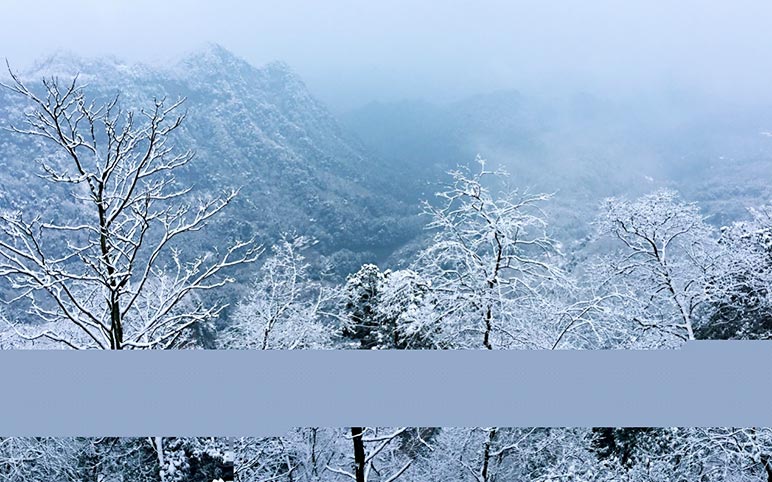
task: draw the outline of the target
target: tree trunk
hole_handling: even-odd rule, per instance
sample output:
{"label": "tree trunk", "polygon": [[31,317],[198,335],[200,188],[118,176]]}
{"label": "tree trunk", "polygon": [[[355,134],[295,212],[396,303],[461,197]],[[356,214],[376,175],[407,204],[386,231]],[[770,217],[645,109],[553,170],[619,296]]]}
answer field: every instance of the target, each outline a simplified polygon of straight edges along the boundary
{"label": "tree trunk", "polygon": [[490,305],[488,305],[485,316],[485,330],[484,334],[483,343],[486,349],[492,350],[492,344],[490,340],[490,336],[492,329],[492,309]]}
{"label": "tree trunk", "polygon": [[691,310],[687,310],[682,304],[681,300],[675,290],[668,265],[660,257],[656,250],[655,252],[658,260],[663,269],[663,277],[667,288],[671,295],[673,301],[678,309],[684,324],[683,326],[687,332],[687,336],[688,340],[695,340],[695,339],[691,317]]}
{"label": "tree trunk", "polygon": [[159,477],[161,482],[164,482],[165,479],[164,474],[164,462],[165,464],[164,456],[163,441],[163,437],[154,437],[154,444],[157,452],[157,456],[159,465]]}
{"label": "tree trunk", "polygon": [[95,201],[97,207],[100,232],[100,247],[102,260],[106,267],[110,292],[109,306],[111,314],[110,338],[111,349],[122,349],[123,335],[121,313],[119,300],[120,294],[120,289],[115,278],[116,270],[111,258],[109,240],[109,230],[106,212],[103,198],[104,184],[100,183],[96,188]]}
{"label": "tree trunk", "polygon": [[122,349],[123,335],[120,305],[116,295],[115,299],[111,301],[111,330],[112,338],[111,342],[112,344],[111,348],[118,350]]}
{"label": "tree trunk", "polygon": [[355,470],[355,478],[356,482],[365,482],[365,453],[364,444],[362,439],[363,431],[364,431],[363,427],[352,427],[351,430],[354,450]]}
{"label": "tree trunk", "polygon": [[488,439],[485,443],[484,447],[483,460],[483,465],[481,471],[481,477],[482,481],[487,482],[489,479],[489,469],[491,456],[490,454],[493,441],[496,434],[496,429],[490,429],[489,432]]}
{"label": "tree trunk", "polygon": [[312,451],[311,455],[312,467],[312,473],[314,476],[318,476],[317,461],[316,451],[317,439],[317,428],[312,428]]}
{"label": "tree trunk", "polygon": [[[491,278],[487,282],[488,289],[492,291],[498,282],[503,254],[503,247],[500,240],[498,230],[494,234],[494,238],[497,245],[496,254],[496,261]],[[492,350],[492,344],[490,340],[490,336],[492,329],[492,307],[490,303],[488,303],[485,315],[485,330],[483,342],[486,349]]]}

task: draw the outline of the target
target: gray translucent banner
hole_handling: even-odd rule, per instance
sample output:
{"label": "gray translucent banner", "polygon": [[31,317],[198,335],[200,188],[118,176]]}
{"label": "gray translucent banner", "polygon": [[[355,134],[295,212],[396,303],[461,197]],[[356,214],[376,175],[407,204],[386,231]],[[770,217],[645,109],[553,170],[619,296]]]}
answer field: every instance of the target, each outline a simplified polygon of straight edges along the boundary
{"label": "gray translucent banner", "polygon": [[0,435],[79,436],[262,436],[278,434],[297,426],[772,426],[772,342],[696,342],[676,351],[299,351],[156,351],[150,352],[0,351],[2,382],[0,393]]}

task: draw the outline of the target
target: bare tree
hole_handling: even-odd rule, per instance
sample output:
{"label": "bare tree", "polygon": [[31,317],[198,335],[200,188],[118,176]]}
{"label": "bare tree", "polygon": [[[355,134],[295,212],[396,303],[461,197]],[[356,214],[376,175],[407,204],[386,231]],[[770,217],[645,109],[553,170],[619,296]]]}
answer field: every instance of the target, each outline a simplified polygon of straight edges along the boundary
{"label": "bare tree", "polygon": [[332,291],[310,278],[309,267],[302,252],[314,243],[306,237],[285,237],[271,248],[272,254],[261,266],[249,297],[237,307],[232,317],[233,321],[226,331],[218,339],[224,348],[268,349],[318,349],[331,347],[332,328],[321,320],[327,315],[325,310],[333,297]]}
{"label": "bare tree", "polygon": [[195,480],[211,480],[227,473],[226,460],[226,440],[213,438],[169,438],[165,448],[160,448],[152,438],[129,438],[107,437],[84,438],[58,437],[12,437],[0,439],[0,482],[37,481],[90,481],[177,482]]}
{"label": "bare tree", "polygon": [[153,448],[143,438],[121,438],[109,437],[87,438],[63,437],[10,437],[0,439],[0,481],[14,482],[31,480],[80,481],[86,480],[99,481],[113,480],[117,476],[122,480],[130,480],[140,482],[155,482],[159,480],[158,466]]}
{"label": "bare tree", "polygon": [[[377,473],[379,481],[394,482],[405,474],[413,463],[412,459],[399,453],[396,441],[407,432],[408,428],[399,428],[384,434],[377,429],[358,427],[351,427],[351,438],[353,450],[353,471],[349,471],[328,465],[327,470],[333,473],[343,476],[356,482],[369,482],[372,473]],[[379,462],[378,457],[383,458]]]}
{"label": "bare tree", "polygon": [[434,449],[425,461],[415,467],[416,476],[411,480],[453,480],[473,482],[486,482],[518,480],[525,480],[545,482],[582,481],[608,482],[622,480],[619,467],[601,462],[590,449],[591,430],[582,428],[521,428],[489,427],[485,428],[443,428],[433,445]]}
{"label": "bare tree", "polygon": [[681,202],[674,191],[661,190],[634,201],[613,198],[606,201],[605,210],[598,222],[599,232],[616,240],[621,248],[605,262],[609,275],[607,284],[625,303],[618,316],[627,317],[644,334],[657,333],[662,344],[695,339],[694,330],[702,305],[710,298],[706,289],[720,250],[712,229],[705,223],[696,205]]}
{"label": "bare tree", "polygon": [[262,438],[240,438],[235,441],[235,453],[236,459],[235,468],[237,480],[284,481],[306,481],[310,482],[326,480],[326,466],[339,454],[337,449],[340,444],[340,431],[335,429],[313,428],[298,428],[282,436]]}
{"label": "bare tree", "polygon": [[14,482],[20,480],[52,480],[56,477],[67,476],[71,481],[77,474],[78,468],[75,463],[77,453],[82,449],[76,439],[53,439],[22,437],[0,438],[0,481]]}
{"label": "bare tree", "polygon": [[497,198],[485,184],[489,177],[501,177],[507,173],[487,170],[483,159],[478,158],[480,171],[472,175],[452,171],[453,182],[447,190],[438,194],[443,203],[437,207],[426,203],[426,212],[433,217],[428,227],[437,230],[432,245],[421,254],[416,270],[429,280],[437,299],[438,317],[446,327],[455,327],[449,336],[456,339],[449,344],[471,345],[478,344],[487,349],[507,347],[534,347],[539,345],[526,333],[528,314],[542,312],[539,306],[547,302],[543,296],[564,276],[552,258],[560,255],[556,243],[548,235],[540,204],[551,197],[546,194],[531,195],[508,189]]}
{"label": "bare tree", "polygon": [[404,428],[388,429],[354,427],[349,429],[331,428],[299,428],[279,437],[237,439],[236,445],[236,469],[239,480],[282,481],[346,481],[394,482],[398,480],[410,480],[409,471],[415,460],[406,446],[414,437],[421,438],[418,430],[414,436],[412,430]]}
{"label": "bare tree", "polygon": [[[449,480],[471,482],[496,482],[525,480],[543,482],[566,482],[575,481],[610,482],[615,481],[638,482],[657,480],[733,481],[772,480],[770,457],[772,438],[769,428],[678,428],[620,429],[610,444],[599,439],[600,430],[589,428],[515,428],[499,427],[418,429],[414,428],[382,429],[354,427],[349,429],[297,429],[281,437],[242,440],[238,448],[240,480],[280,481],[285,482],[343,481],[362,482]],[[634,430],[636,437],[618,437],[625,430]]]}
{"label": "bare tree", "polygon": [[637,456],[638,462],[629,468],[629,481],[666,479],[673,480],[726,481],[758,481],[763,480],[772,481],[772,465],[770,458],[772,451],[772,430],[765,428],[706,427],[708,428],[670,428],[658,430],[658,436],[665,441],[666,449],[655,445],[639,447]]}
{"label": "bare tree", "polygon": [[701,335],[709,338],[772,339],[772,265],[772,204],[749,209],[750,219],[735,222],[721,228],[721,235],[718,242],[722,249],[721,256],[716,259],[716,269],[710,284],[711,304],[712,312],[707,323],[699,328]]}
{"label": "bare tree", "polygon": [[9,280],[16,293],[11,302],[27,302],[28,315],[44,324],[33,333],[25,323],[13,328],[25,340],[45,340],[75,348],[125,349],[182,347],[190,328],[218,316],[224,305],[206,303],[201,298],[205,293],[233,281],[226,273],[229,268],[254,261],[261,251],[252,241],[239,241],[224,250],[194,255],[181,250],[180,237],[200,230],[238,194],[234,190],[217,197],[188,200],[191,188],[178,186],[173,173],[193,159],[192,151],[177,152],[170,140],[186,118],[179,108],[184,99],[170,103],[157,98],[148,109],[122,111],[117,96],[103,104],[88,99],[76,78],[65,84],[55,78],[43,80],[43,94],[34,93],[11,71],[13,82],[5,87],[31,101],[24,125],[11,127],[14,132],[42,139],[55,149],[54,155],[42,159],[42,179],[67,189],[80,211],[76,219],[49,219],[40,214],[12,210],[0,213],[0,274]]}

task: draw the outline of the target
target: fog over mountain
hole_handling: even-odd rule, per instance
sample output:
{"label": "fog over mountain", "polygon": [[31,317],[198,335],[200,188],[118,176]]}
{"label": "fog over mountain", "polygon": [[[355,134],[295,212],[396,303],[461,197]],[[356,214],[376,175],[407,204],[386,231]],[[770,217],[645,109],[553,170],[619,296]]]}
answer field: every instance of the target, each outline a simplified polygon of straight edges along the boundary
{"label": "fog over mountain", "polygon": [[[772,125],[772,111],[764,106],[741,108],[733,104],[685,93],[681,96],[658,95],[622,101],[581,92],[568,95],[529,95],[513,89],[476,95],[451,103],[432,103],[419,100],[369,104],[342,117],[344,125],[359,137],[373,157],[397,164],[420,177],[433,179],[459,164],[466,164],[478,154],[509,171],[516,185],[557,192],[556,201],[570,203],[573,209],[591,210],[603,196],[640,194],[664,186],[679,190],[689,199],[702,202],[706,211],[718,225],[742,214],[744,203],[771,197],[769,182],[772,176],[772,139],[766,126]],[[726,193],[727,185],[743,187]]]}
{"label": "fog over mountain", "polygon": [[[768,338],[772,332],[769,231],[772,161],[771,115],[764,105],[748,107],[695,93],[654,95],[628,100],[585,92],[540,94],[511,89],[482,92],[451,102],[416,100],[371,103],[345,114],[334,114],[314,96],[292,66],[277,60],[258,67],[214,43],[164,65],[130,63],[111,57],[56,53],[6,79],[0,102],[0,213],[1,295],[12,302],[4,316],[35,334],[21,336],[28,341],[43,339],[72,347],[105,348],[239,347],[244,348],[545,348],[674,347],[696,338]],[[58,309],[80,329],[73,335],[59,333]],[[104,291],[105,304],[97,304],[91,293]]]}
{"label": "fog over mountain", "polygon": [[[705,340],[772,341],[772,1],[566,0],[215,1],[207,0],[7,0],[0,9],[0,119],[0,350],[461,350],[653,350],[668,358],[665,374],[594,364],[578,367],[572,384],[535,387],[534,364],[483,356],[486,366],[464,367],[475,378],[476,420],[488,423],[501,388],[551,407],[602,398],[615,402],[650,389],[638,379],[667,376],[683,394],[703,375],[722,374],[696,394],[718,393],[722,381],[763,387],[763,377],[718,357],[711,365],[661,353]],[[378,482],[629,481],[772,482],[772,429],[759,427],[299,427],[268,437],[220,438],[194,432],[136,437],[15,437],[0,430],[0,481],[197,482]],[[328,365],[332,358],[317,358],[327,374],[313,383],[280,365],[290,360],[281,354],[240,372],[239,389],[292,395],[286,407],[250,407],[251,413],[238,413],[240,392],[207,379],[248,358],[209,357],[206,371],[164,364],[165,357],[153,358],[153,373],[115,366],[83,372],[68,369],[40,401],[72,400],[84,380],[119,396],[119,404],[96,398],[70,414],[94,435],[95,423],[122,428],[126,421],[190,420],[179,404],[192,406],[195,418],[248,416],[258,421],[295,409],[307,414],[341,405],[326,394],[342,392],[350,414],[377,412],[378,401],[407,409],[421,402],[420,372],[391,368],[405,385],[386,387],[381,367]],[[6,416],[51,418],[47,412],[16,414],[30,395],[16,381],[9,377]],[[723,420],[751,420],[732,390],[711,404],[743,415]],[[220,403],[188,397],[174,387],[201,385]],[[460,394],[470,391],[446,372],[437,379]],[[610,370],[624,375],[625,386],[595,389],[612,379]],[[164,400],[150,392],[161,385],[180,400]],[[682,404],[663,418],[696,410],[692,405]],[[501,363],[514,376],[501,378],[491,363]]]}
{"label": "fog over mountain", "polygon": [[161,3],[150,0],[103,2],[84,0],[70,2],[65,9],[55,0],[9,0],[0,19],[0,55],[22,68],[57,47],[87,56],[117,55],[131,61],[165,63],[207,41],[216,41],[256,66],[278,59],[288,62],[307,82],[313,92],[339,114],[373,101],[391,102],[403,99],[421,99],[432,102],[451,102],[471,95],[505,89],[516,89],[535,94],[587,92],[604,97],[633,99],[647,94],[691,92],[749,106],[772,100],[771,37],[772,7],[767,1],[743,0],[730,2],[687,0],[675,3],[664,0],[617,2],[612,0],[544,2],[528,0],[445,1],[409,0],[364,3],[354,0],[267,2],[231,1],[226,8],[216,2],[171,0]]}
{"label": "fog over mountain", "polygon": [[[343,130],[326,108],[310,94],[302,80],[283,62],[274,62],[256,68],[217,45],[212,44],[164,68],[149,67],[141,64],[126,64],[111,58],[84,58],[71,54],[55,54],[21,75],[33,89],[39,89],[40,80],[47,77],[70,79],[77,74],[93,99],[105,101],[118,94],[123,108],[144,108],[153,97],[186,98],[187,119],[174,144],[194,150],[197,156],[178,181],[195,185],[196,194],[214,193],[229,188],[240,189],[221,236],[256,236],[259,241],[270,244],[282,233],[300,233],[318,240],[318,252],[330,254],[343,250],[382,254],[405,242],[419,230],[418,224],[408,221],[417,210],[416,201],[408,203],[402,200],[396,171],[367,157],[355,139]],[[38,193],[36,203],[51,203],[51,209],[59,209],[62,201],[35,190],[45,187],[28,167],[47,151],[39,152],[23,136],[3,130],[0,134],[0,163],[5,168],[4,187],[0,200],[5,205],[28,202],[11,194],[29,190]],[[17,124],[27,103],[4,88],[0,94],[3,125]]]}
{"label": "fog over mountain", "polygon": [[[602,198],[614,195],[641,195],[663,186],[679,190],[687,200],[699,201],[710,222],[719,225],[741,218],[749,205],[772,197],[770,174],[772,167],[772,111],[763,107],[745,108],[690,92],[680,96],[661,94],[633,100],[606,98],[584,92],[537,95],[509,89],[477,94],[452,102],[440,103],[418,100],[370,103],[344,114],[334,115],[308,89],[303,79],[288,65],[278,60],[256,67],[217,44],[207,44],[164,66],[128,62],[112,57],[84,57],[63,51],[42,59],[20,74],[33,87],[44,77],[68,79],[77,74],[94,99],[104,101],[119,93],[123,108],[139,108],[155,97],[186,98],[187,120],[174,142],[196,152],[196,159],[182,171],[181,183],[193,184],[200,195],[237,187],[241,191],[217,232],[225,238],[252,236],[269,245],[283,233],[303,234],[318,241],[312,252],[328,257],[342,275],[367,262],[398,263],[405,255],[389,255],[425,237],[420,202],[432,201],[453,168],[474,166],[475,156],[486,158],[491,166],[508,170],[511,187],[556,193],[551,206],[553,234],[565,240],[584,236]],[[29,163],[45,153],[18,134],[0,131],[0,162],[9,172],[0,199],[5,206],[28,202],[9,193],[42,187]],[[19,122],[24,100],[3,88],[0,120],[5,126]],[[41,192],[35,202],[58,210],[62,202]]]}

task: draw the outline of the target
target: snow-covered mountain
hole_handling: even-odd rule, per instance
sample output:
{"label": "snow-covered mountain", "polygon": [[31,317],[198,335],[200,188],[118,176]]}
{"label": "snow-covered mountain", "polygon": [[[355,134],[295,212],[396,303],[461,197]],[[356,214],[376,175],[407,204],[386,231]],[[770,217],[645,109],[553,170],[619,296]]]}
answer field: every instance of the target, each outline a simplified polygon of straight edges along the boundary
{"label": "snow-covered mountain", "polygon": [[[128,65],[112,58],[86,59],[68,54],[56,54],[19,75],[30,87],[39,88],[42,78],[54,76],[65,82],[77,74],[88,96],[104,101],[119,93],[123,108],[145,108],[153,98],[186,98],[187,119],[175,142],[182,149],[192,148],[197,156],[182,175],[181,181],[195,186],[195,193],[212,192],[233,187],[242,189],[239,196],[220,221],[219,237],[254,236],[269,245],[282,232],[293,232],[317,238],[319,252],[330,255],[338,252],[339,262],[345,264],[345,257],[382,256],[416,233],[419,225],[413,215],[417,204],[401,202],[395,175],[386,164],[376,164],[364,155],[356,143],[343,132],[327,108],[315,99],[301,79],[285,63],[275,62],[257,68],[216,45],[210,45],[168,66]],[[4,130],[0,135],[0,204],[44,203],[50,186],[35,176],[39,171],[32,161],[46,151],[45,144]],[[0,89],[0,125],[17,124],[27,101],[6,89]],[[50,196],[59,207],[68,203],[57,196]]]}

